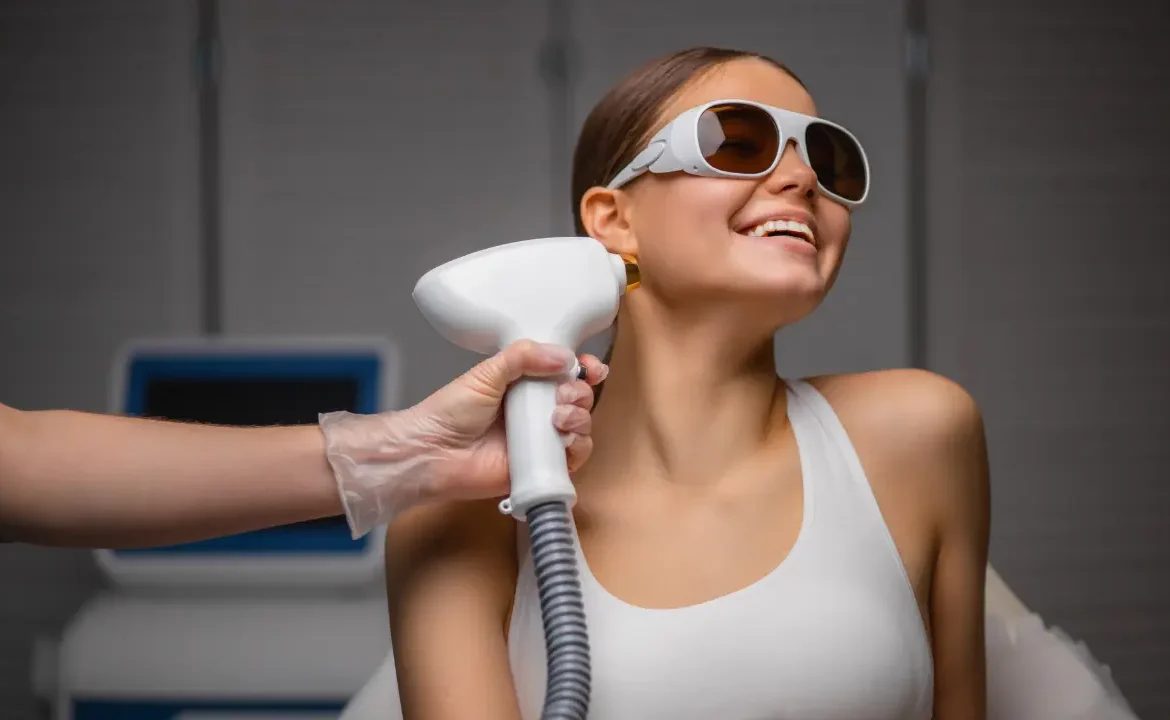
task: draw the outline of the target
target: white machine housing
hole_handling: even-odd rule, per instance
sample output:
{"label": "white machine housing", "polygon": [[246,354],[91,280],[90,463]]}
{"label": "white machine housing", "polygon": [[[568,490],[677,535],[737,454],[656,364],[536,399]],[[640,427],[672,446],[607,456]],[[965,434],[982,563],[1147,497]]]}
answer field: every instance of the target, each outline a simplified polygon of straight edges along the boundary
{"label": "white machine housing", "polygon": [[[111,380],[110,411],[118,414],[151,415],[155,409],[172,418],[237,425],[298,423],[316,424],[316,413],[302,405],[289,420],[271,413],[299,389],[316,393],[313,388],[328,387],[334,404],[319,410],[342,409],[365,414],[396,409],[400,391],[400,355],[395,345],[384,338],[349,337],[327,338],[315,337],[243,338],[142,339],[129,342],[117,355]],[[318,522],[249,533],[215,540],[161,548],[94,551],[97,563],[112,582],[127,589],[142,588],[156,591],[189,592],[196,587],[266,588],[366,588],[379,584],[382,575],[384,526],[354,541],[343,516]],[[251,422],[234,406],[226,410],[214,406],[214,399],[250,387],[266,399],[249,410],[259,416],[268,413],[267,421]],[[176,401],[187,411],[197,402],[213,416],[178,418],[168,412]],[[263,383],[284,382],[284,386],[266,391],[279,400],[267,403]],[[160,394],[160,383],[167,383],[168,400],[152,401],[152,393]],[[342,404],[339,393],[352,396]]]}
{"label": "white machine housing", "polygon": [[387,658],[390,643],[384,598],[217,598],[132,597],[110,594],[92,599],[70,623],[61,642],[55,684],[55,720],[333,720]]}

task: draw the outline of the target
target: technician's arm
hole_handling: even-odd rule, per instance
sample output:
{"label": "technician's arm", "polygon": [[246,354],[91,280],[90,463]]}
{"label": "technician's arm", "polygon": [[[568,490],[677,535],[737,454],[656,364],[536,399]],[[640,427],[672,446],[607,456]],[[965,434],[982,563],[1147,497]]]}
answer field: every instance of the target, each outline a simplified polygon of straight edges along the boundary
{"label": "technician's arm", "polygon": [[565,439],[569,467],[579,467],[591,450],[589,409],[593,400],[592,386],[604,379],[605,367],[591,355],[578,358],[587,375],[582,381],[566,378],[576,359],[567,351],[520,341],[482,362],[414,407],[377,415],[327,414],[318,427],[232,428],[61,411],[22,412],[0,404],[0,540],[87,547],[140,547],[188,542],[344,513],[356,536],[416,505],[439,500],[489,498],[506,494],[508,487],[506,444],[496,422],[507,387],[522,375],[558,379],[559,406],[550,419]]}
{"label": "technician's arm", "polygon": [[101,547],[160,545],[184,542],[339,514],[342,508],[334,476],[325,456],[323,435],[317,426],[274,428],[227,428],[63,411],[22,412],[0,404],[0,531],[6,539],[54,545]]}

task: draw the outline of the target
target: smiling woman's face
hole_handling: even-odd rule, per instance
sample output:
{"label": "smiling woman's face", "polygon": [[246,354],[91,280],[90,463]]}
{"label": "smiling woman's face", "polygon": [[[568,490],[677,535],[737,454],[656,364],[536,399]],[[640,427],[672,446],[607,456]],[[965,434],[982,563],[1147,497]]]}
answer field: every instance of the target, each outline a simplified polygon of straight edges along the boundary
{"label": "smiling woman's face", "polygon": [[[625,199],[616,203],[626,219],[616,249],[635,254],[641,267],[644,288],[675,304],[721,298],[759,299],[777,326],[794,322],[813,310],[823,299],[837,275],[851,230],[850,210],[819,192],[816,176],[790,142],[773,173],[757,180],[699,177],[680,172],[644,175],[624,187]],[[719,65],[684,87],[662,111],[652,133],[689,108],[720,99],[750,100],[815,117],[814,101],[796,79],[767,62],[753,58],[735,60]],[[615,225],[597,222],[587,197],[582,215],[589,234],[610,246]],[[769,237],[766,232],[783,226],[763,224],[770,222],[800,222],[813,236],[804,240],[790,236]]]}

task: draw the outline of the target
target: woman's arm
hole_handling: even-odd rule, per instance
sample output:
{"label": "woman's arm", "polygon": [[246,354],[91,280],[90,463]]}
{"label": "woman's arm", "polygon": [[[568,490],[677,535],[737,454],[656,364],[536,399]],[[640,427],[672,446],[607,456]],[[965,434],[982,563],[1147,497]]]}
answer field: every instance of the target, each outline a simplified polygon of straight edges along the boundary
{"label": "woman's arm", "polygon": [[510,669],[505,628],[516,584],[515,520],[498,512],[495,501],[425,505],[402,515],[388,529],[386,544],[386,576],[392,643],[404,720],[462,720],[466,718],[491,718],[495,720],[519,720],[520,714]]}
{"label": "woman's arm", "polygon": [[938,720],[982,720],[986,715],[985,596],[990,517],[988,457],[982,419],[974,401],[958,387],[947,383],[935,395],[936,429],[923,444],[923,469],[934,476],[934,506],[937,510],[938,546],[930,600],[936,682],[934,717]]}
{"label": "woman's arm", "polygon": [[339,514],[343,512],[334,477],[326,459],[322,434],[317,426],[249,429],[215,427],[67,411],[20,411],[0,404],[0,526],[12,535],[6,539],[57,545],[91,547],[120,547],[173,544]]}

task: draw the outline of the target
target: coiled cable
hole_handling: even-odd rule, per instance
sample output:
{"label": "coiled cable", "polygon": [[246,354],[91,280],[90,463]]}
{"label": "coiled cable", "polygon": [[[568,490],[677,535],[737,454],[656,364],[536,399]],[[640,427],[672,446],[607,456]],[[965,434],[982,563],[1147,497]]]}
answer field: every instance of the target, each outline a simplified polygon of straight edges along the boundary
{"label": "coiled cable", "polygon": [[591,685],[591,671],[589,645],[584,606],[569,508],[562,502],[550,502],[532,507],[526,514],[530,535],[531,550],[540,603],[547,653],[547,688],[541,720],[585,720],[588,713]]}

